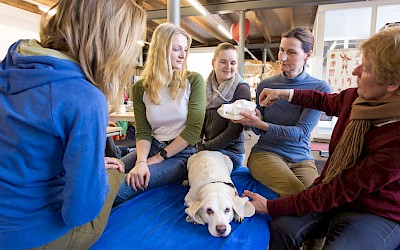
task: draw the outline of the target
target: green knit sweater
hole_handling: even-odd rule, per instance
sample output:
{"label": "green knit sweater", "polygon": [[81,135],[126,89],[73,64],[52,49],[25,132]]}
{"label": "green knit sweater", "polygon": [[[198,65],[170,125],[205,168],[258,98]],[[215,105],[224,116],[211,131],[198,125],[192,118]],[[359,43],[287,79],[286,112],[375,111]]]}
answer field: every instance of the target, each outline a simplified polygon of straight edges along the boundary
{"label": "green knit sweater", "polygon": [[[206,98],[204,81],[201,75],[195,72],[188,72],[188,76],[187,79],[190,85],[190,94],[188,106],[188,111],[186,127],[179,135],[191,145],[194,145],[199,139],[203,124],[205,115]],[[152,129],[146,118],[146,107],[143,101],[143,96],[145,91],[143,87],[143,78],[134,84],[132,88],[133,104],[135,117],[136,135],[136,140],[143,140],[152,141]],[[159,114],[163,116],[167,114]]]}

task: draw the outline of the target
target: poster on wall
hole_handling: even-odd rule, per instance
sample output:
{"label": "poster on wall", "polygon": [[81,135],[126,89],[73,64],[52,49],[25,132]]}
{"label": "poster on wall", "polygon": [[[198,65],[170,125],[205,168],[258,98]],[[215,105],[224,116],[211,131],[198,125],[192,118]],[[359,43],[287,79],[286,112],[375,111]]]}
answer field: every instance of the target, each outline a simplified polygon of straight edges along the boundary
{"label": "poster on wall", "polygon": [[357,87],[356,81],[357,77],[352,75],[352,72],[354,68],[361,64],[362,55],[361,51],[357,48],[352,48],[350,49],[336,49],[327,51],[326,80],[332,89],[332,93],[337,93],[343,90],[348,88]]}

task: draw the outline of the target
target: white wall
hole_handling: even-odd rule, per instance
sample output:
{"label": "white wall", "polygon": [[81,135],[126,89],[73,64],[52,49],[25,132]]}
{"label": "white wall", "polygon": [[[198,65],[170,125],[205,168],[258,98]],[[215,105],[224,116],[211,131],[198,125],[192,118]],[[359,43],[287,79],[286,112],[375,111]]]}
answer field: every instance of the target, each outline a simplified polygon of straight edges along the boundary
{"label": "white wall", "polygon": [[216,47],[208,47],[206,48],[190,48],[187,61],[187,66],[188,70],[193,71],[200,73],[203,77],[205,81],[206,79],[212,70],[212,61],[214,53]]}
{"label": "white wall", "polygon": [[4,58],[11,44],[15,42],[20,39],[35,39],[39,40],[39,33],[40,15],[36,14],[26,11],[4,4],[0,3],[0,62]]}

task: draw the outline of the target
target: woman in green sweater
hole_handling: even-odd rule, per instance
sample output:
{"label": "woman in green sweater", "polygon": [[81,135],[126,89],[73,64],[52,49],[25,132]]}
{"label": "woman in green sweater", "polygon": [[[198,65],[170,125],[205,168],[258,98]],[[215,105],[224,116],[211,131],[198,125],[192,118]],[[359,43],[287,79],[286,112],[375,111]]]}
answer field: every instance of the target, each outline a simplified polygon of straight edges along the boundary
{"label": "woman in green sweater", "polygon": [[154,31],[142,78],[134,84],[132,90],[136,129],[136,150],[121,159],[125,164],[127,173],[115,201],[114,205],[120,204],[146,190],[173,183],[178,183],[184,180],[187,175],[186,163],[189,156],[196,152],[195,145],[200,135],[205,115],[205,90],[204,81],[200,74],[193,72],[187,72],[186,63],[188,51],[191,44],[191,37],[183,30],[169,23],[165,23],[158,26]]}

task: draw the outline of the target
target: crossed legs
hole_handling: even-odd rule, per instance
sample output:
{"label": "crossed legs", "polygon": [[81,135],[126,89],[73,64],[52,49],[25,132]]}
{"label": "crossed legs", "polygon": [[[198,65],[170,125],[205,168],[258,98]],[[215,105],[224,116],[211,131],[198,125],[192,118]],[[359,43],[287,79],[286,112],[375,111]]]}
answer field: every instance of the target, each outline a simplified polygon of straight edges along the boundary
{"label": "crossed legs", "polygon": [[252,152],[249,157],[248,161],[248,165],[251,175],[257,180],[278,194],[282,197],[289,195],[295,194],[309,187],[318,176],[318,173],[314,161],[309,160],[293,163],[288,162],[281,157],[273,153],[267,152]]}

